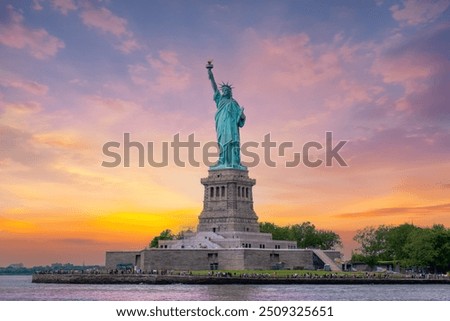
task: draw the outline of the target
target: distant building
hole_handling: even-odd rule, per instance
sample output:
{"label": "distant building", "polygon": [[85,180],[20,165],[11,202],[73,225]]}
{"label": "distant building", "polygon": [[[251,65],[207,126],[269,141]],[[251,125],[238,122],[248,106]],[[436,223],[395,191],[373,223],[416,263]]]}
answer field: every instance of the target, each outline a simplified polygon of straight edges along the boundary
{"label": "distant building", "polygon": [[23,263],[14,263],[16,264],[11,264],[6,268],[13,269],[23,269],[25,267]]}

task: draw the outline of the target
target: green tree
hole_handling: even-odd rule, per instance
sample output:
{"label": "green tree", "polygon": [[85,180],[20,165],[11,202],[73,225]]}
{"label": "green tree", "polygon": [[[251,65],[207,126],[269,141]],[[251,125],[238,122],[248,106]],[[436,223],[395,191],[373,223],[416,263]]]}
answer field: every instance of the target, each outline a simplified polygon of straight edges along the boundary
{"label": "green tree", "polygon": [[358,252],[356,252],[352,251],[352,255],[351,258],[352,262],[359,263],[363,262],[364,264],[367,260],[365,256]]}
{"label": "green tree", "polygon": [[272,238],[275,240],[291,240],[289,233],[289,227],[281,227],[273,223],[266,222],[262,222],[258,225],[260,225],[260,232],[264,233],[268,233],[272,234]]}
{"label": "green tree", "polygon": [[396,261],[405,267],[413,267],[438,272],[445,272],[450,270],[450,229],[446,229],[443,225],[435,225],[431,228],[422,228],[409,224],[403,224],[395,227],[382,225],[377,228],[370,226],[358,231],[353,239],[360,244],[360,248],[352,255],[352,261],[362,261],[372,266],[376,265],[378,261]]}
{"label": "green tree", "polygon": [[450,260],[450,230],[445,228],[443,225],[435,225],[431,228],[418,229],[409,235],[407,244],[405,246],[405,250],[408,254],[407,262],[409,266],[432,270],[432,272],[445,272],[449,270]]}
{"label": "green tree", "polygon": [[405,245],[405,250],[408,254],[408,255],[405,261],[407,265],[413,267],[426,268],[432,265],[435,256],[435,252],[433,246],[433,237],[432,233],[430,229],[418,229],[409,234],[407,241]]}
{"label": "green tree", "polygon": [[377,228],[370,226],[358,231],[353,239],[360,244],[360,249],[359,247],[356,253],[363,255],[358,259],[364,258],[363,262],[368,264],[370,266],[375,266],[379,260],[388,260],[392,259],[388,255],[386,248],[387,240],[387,236],[392,227],[382,225]]}
{"label": "green tree", "polygon": [[273,223],[264,222],[260,224],[260,231],[266,233],[271,233],[274,240],[285,240],[296,241],[298,248],[310,248],[331,249],[337,246],[341,246],[341,240],[339,235],[334,232],[325,230],[317,230],[315,226],[310,222],[305,222],[301,224],[297,224],[290,226],[286,226],[280,227]]}
{"label": "green tree", "polygon": [[172,240],[176,237],[175,236],[170,229],[166,229],[160,233],[160,235],[155,237],[151,240],[150,245],[151,248],[155,248],[159,246],[158,245],[159,240]]}
{"label": "green tree", "polygon": [[436,252],[435,255],[435,261],[433,265],[435,272],[446,272],[450,270],[450,229],[446,229],[443,225],[433,225],[432,229],[434,237],[433,238],[433,244]]}
{"label": "green tree", "polygon": [[407,244],[409,236],[412,232],[417,230],[421,228],[419,228],[411,224],[407,223],[391,228],[386,235],[386,244],[385,259],[400,262],[402,266],[405,266],[406,261],[408,257],[408,253],[405,248],[406,243]]}
{"label": "green tree", "polygon": [[339,235],[336,233],[332,231],[328,230],[319,230],[317,231],[318,237],[318,241],[317,246],[321,249],[323,250],[336,248],[337,246],[342,247],[342,243]]}
{"label": "green tree", "polygon": [[295,240],[297,243],[297,247],[300,248],[317,247],[320,242],[318,234],[314,225],[310,222],[305,222],[301,224],[296,224],[290,227],[291,234],[292,236],[292,240]]}

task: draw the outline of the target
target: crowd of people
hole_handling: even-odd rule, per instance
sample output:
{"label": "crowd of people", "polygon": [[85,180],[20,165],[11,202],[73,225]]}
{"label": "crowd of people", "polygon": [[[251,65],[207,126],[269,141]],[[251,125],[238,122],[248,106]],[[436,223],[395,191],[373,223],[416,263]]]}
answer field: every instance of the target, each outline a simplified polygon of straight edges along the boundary
{"label": "crowd of people", "polygon": [[218,278],[278,278],[311,279],[390,279],[394,278],[399,279],[405,279],[409,278],[418,279],[449,279],[449,275],[444,274],[406,273],[372,272],[344,272],[316,273],[312,272],[300,273],[294,273],[290,274],[285,272],[281,273],[277,273],[277,271],[269,272],[256,272],[250,273],[246,272],[240,273],[240,272],[210,271],[205,275],[195,274],[190,271],[160,270],[156,270],[144,271],[137,267],[121,269],[119,268],[107,270],[92,269],[82,270],[44,270],[36,272],[36,274],[102,274],[119,275],[142,274],[176,276],[204,276]]}

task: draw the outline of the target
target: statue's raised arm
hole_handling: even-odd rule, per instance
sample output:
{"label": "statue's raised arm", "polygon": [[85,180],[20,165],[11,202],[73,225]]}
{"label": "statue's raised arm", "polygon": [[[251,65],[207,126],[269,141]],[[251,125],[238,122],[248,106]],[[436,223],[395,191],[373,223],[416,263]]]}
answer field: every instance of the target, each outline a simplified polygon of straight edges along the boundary
{"label": "statue's raised arm", "polygon": [[214,92],[218,91],[218,88],[214,78],[214,76],[212,72],[213,64],[211,59],[209,62],[208,60],[206,67],[208,71],[208,75],[211,82],[212,87]]}

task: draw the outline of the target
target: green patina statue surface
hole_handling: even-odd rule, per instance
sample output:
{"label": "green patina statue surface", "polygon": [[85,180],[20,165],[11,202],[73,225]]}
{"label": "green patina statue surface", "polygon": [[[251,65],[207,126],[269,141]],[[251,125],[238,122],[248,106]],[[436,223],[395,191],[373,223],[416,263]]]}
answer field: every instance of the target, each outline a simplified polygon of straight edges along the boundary
{"label": "green patina statue surface", "polygon": [[209,60],[206,66],[208,72],[209,78],[211,82],[214,93],[213,97],[217,107],[217,110],[215,116],[215,124],[219,149],[220,150],[218,162],[209,169],[225,169],[230,168],[235,169],[246,170],[245,166],[241,165],[240,158],[240,141],[239,128],[243,127],[245,123],[244,109],[240,107],[237,101],[232,96],[232,85],[223,83],[220,87],[222,94],[219,90],[214,78],[212,71],[213,66]]}

